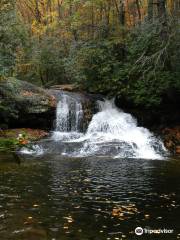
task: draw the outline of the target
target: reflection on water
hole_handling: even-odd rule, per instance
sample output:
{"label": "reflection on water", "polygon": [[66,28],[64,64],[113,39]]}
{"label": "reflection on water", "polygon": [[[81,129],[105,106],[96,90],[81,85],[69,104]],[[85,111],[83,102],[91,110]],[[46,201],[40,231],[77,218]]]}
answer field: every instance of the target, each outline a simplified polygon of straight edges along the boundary
{"label": "reflection on water", "polygon": [[[86,158],[63,158],[57,155],[52,156],[47,156],[25,159],[21,165],[8,161],[10,156],[6,157],[1,161],[0,170],[0,239],[7,240],[70,240],[94,240],[143,239],[178,239],[180,231],[180,183],[179,179],[180,173],[180,162],[177,160],[158,161],[154,160],[132,159]],[[137,237],[134,233],[134,229],[138,226],[154,229],[162,228],[174,229],[174,234],[163,234],[152,236],[146,234]]]}

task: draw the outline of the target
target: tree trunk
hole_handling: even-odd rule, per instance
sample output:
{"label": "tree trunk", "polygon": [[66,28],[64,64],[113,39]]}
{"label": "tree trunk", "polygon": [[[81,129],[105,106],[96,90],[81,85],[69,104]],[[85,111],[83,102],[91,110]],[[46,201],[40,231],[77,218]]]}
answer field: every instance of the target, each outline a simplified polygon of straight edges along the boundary
{"label": "tree trunk", "polygon": [[61,11],[61,9],[63,1],[60,2],[60,0],[57,0],[58,12],[58,16],[59,20],[60,20],[62,16]]}
{"label": "tree trunk", "polygon": [[158,16],[160,21],[164,22],[166,18],[166,0],[157,0],[157,4]]}
{"label": "tree trunk", "polygon": [[139,0],[136,0],[136,4],[137,8],[139,21],[141,21],[141,16],[140,5]]}
{"label": "tree trunk", "polygon": [[153,0],[148,0],[148,19],[149,21],[153,21],[153,17],[154,7],[153,3],[154,5]]}
{"label": "tree trunk", "polygon": [[41,14],[39,8],[39,1],[37,0],[35,0],[35,13],[36,19],[38,23],[41,23]]}
{"label": "tree trunk", "polygon": [[122,26],[126,25],[125,24],[125,9],[124,0],[120,0],[119,15],[119,21]]}

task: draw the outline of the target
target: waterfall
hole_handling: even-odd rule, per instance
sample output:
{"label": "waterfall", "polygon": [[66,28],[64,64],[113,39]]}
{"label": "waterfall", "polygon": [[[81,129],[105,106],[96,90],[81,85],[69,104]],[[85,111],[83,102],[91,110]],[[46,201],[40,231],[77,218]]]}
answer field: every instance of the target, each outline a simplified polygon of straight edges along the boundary
{"label": "waterfall", "polygon": [[69,96],[64,94],[59,102],[57,106],[56,121],[56,131],[64,132],[68,132],[73,131],[77,132],[80,130],[80,126],[82,122],[83,116],[82,104],[75,99]]}
{"label": "waterfall", "polygon": [[60,99],[57,106],[56,115],[56,128],[53,134],[53,139],[57,141],[58,140],[64,140],[65,138],[72,139],[79,137],[81,135],[80,133],[82,129],[83,121],[83,113],[82,104],[80,100],[67,94],[60,94]]}
{"label": "waterfall", "polygon": [[81,132],[81,127],[83,123],[83,109],[80,101],[67,95],[63,95],[60,100],[57,107],[56,128],[53,134],[52,139],[55,143],[53,151],[63,155],[73,156],[74,157],[97,156],[107,156],[123,158],[127,157],[134,158],[161,159],[163,154],[167,152],[161,140],[156,137],[147,129],[142,127],[138,127],[136,119],[132,115],[125,113],[117,108],[114,103],[114,101],[105,100],[104,102],[100,101],[98,102],[99,108],[99,112],[94,114],[85,134]]}

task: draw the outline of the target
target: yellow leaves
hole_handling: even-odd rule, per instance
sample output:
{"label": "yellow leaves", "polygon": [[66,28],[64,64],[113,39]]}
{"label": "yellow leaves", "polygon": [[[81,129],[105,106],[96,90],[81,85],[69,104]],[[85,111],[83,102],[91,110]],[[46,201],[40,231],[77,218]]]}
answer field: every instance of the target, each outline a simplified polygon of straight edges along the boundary
{"label": "yellow leaves", "polygon": [[121,220],[126,220],[130,218],[132,214],[133,215],[137,213],[139,213],[137,209],[134,204],[130,204],[128,205],[122,205],[121,207],[117,207],[112,210],[112,216],[117,217]]}
{"label": "yellow leaves", "polygon": [[32,21],[31,28],[31,30],[33,34],[40,36],[44,34],[45,32],[45,27],[41,24],[35,19]]}

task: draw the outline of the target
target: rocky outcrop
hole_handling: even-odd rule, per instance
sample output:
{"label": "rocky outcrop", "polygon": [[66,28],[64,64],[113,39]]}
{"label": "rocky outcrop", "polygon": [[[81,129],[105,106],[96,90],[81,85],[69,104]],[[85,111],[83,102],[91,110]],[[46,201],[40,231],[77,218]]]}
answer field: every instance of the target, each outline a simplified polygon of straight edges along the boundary
{"label": "rocky outcrop", "polygon": [[56,110],[57,102],[61,100],[63,94],[67,94],[71,97],[75,99],[79,99],[82,104],[83,111],[84,115],[82,129],[85,131],[94,113],[98,112],[97,100],[103,100],[103,97],[100,95],[89,94],[80,92],[74,92],[74,85],[60,85],[52,87],[57,88],[56,90],[52,89],[44,89],[27,82],[18,80],[14,78],[10,78],[0,82],[0,129],[15,128],[31,128],[36,129],[51,130],[54,128],[54,124],[56,117]]}
{"label": "rocky outcrop", "polygon": [[10,78],[0,82],[0,128],[7,127],[11,128],[20,127],[27,127],[34,128],[49,129],[52,127],[52,123],[55,118],[56,100],[54,96],[49,94],[47,91],[30,83],[23,81],[18,80],[14,78]]}
{"label": "rocky outcrop", "polygon": [[180,155],[180,126],[176,126],[178,127],[170,128],[166,128],[162,130],[162,134],[164,141],[164,143],[166,147],[171,153]]}

